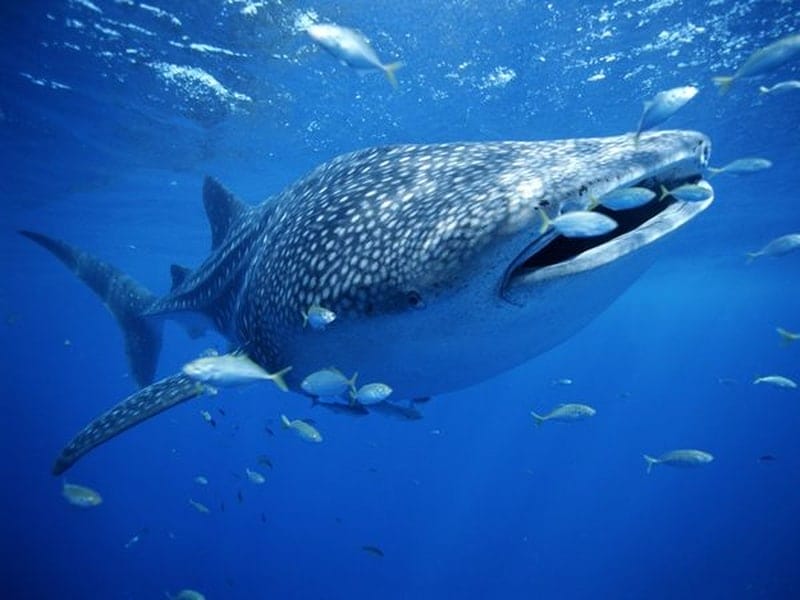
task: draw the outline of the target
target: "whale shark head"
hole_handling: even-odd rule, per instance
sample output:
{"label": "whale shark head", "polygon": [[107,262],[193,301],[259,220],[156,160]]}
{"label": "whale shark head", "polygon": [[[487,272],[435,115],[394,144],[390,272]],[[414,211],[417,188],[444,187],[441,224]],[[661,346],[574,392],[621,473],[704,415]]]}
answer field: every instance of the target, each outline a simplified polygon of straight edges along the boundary
{"label": "whale shark head", "polygon": [[[642,272],[646,247],[701,213],[713,200],[688,204],[669,197],[626,212],[597,207],[620,223],[616,230],[596,238],[567,239],[552,230],[542,233],[542,210],[550,217],[595,206],[597,198],[618,188],[637,186],[658,190],[698,181],[711,153],[708,138],[696,132],[666,131],[641,135],[637,143],[632,136],[536,142],[467,143],[374,148],[339,157],[317,169],[275,199],[263,240],[240,297],[238,331],[262,362],[274,367],[292,366],[295,379],[331,364],[369,379],[388,382],[403,396],[420,396],[455,389],[507,369],[562,341],[604,308]],[[339,315],[335,324],[323,336],[302,327],[301,310],[318,303]],[[487,340],[493,340],[491,353],[486,352]]]}

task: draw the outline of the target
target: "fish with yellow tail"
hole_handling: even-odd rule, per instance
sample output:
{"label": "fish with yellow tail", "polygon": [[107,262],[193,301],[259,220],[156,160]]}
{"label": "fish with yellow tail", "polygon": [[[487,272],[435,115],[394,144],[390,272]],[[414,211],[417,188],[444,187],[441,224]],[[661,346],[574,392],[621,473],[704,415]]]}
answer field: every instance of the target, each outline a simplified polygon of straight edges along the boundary
{"label": "fish with yellow tail", "polygon": [[575,403],[563,404],[555,408],[545,415],[540,415],[533,411],[530,413],[534,420],[537,426],[542,425],[545,421],[570,422],[581,421],[596,415],[596,409],[588,405]]}
{"label": "fish with yellow tail", "polygon": [[732,76],[718,76],[712,78],[714,84],[718,86],[720,94],[725,94],[734,82],[743,79],[759,76],[774,70],[800,55],[800,34],[792,34],[754,52]]}
{"label": "fish with yellow tail", "polygon": [[337,59],[340,63],[362,73],[376,70],[384,72],[391,85],[396,89],[398,85],[395,73],[404,63],[396,62],[384,64],[366,38],[358,31],[331,23],[323,24],[317,23],[310,26],[305,30],[311,39]]}
{"label": "fish with yellow tail", "polygon": [[683,468],[696,468],[707,464],[714,460],[713,455],[704,451],[693,449],[680,449],[667,452],[658,457],[653,457],[644,453],[643,457],[647,464],[647,468],[646,472],[649,474],[654,466],[661,464],[674,467]]}
{"label": "fish with yellow tail", "polygon": [[280,417],[283,428],[292,430],[302,439],[309,442],[318,443],[322,442],[323,440],[322,436],[318,430],[308,422],[298,419],[291,420],[282,413]]}
{"label": "fish with yellow tail", "polygon": [[283,376],[291,370],[290,366],[274,373],[269,373],[243,353],[233,353],[224,355],[204,356],[190,362],[183,366],[182,373],[196,381],[215,387],[234,387],[260,381],[271,381],[283,391],[289,391]]}
{"label": "fish with yellow tail", "polygon": [[84,508],[94,507],[102,503],[102,496],[95,490],[85,486],[75,484],[71,484],[66,482],[63,483],[62,494],[70,504]]}
{"label": "fish with yellow tail", "polygon": [[617,222],[611,218],[598,212],[588,211],[572,211],[561,215],[551,220],[543,209],[538,208],[542,221],[539,233],[544,233],[551,227],[567,238],[578,238],[599,236],[610,232],[617,228]]}

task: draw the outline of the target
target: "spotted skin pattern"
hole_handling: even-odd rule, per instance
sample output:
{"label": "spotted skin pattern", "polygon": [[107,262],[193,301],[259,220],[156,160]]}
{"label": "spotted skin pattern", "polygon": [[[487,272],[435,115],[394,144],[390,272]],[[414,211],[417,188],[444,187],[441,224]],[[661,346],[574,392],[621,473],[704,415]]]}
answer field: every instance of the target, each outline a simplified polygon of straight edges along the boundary
{"label": "spotted skin pattern", "polygon": [[[503,322],[499,310],[510,310],[497,297],[510,264],[537,240],[542,211],[551,219],[567,211],[586,209],[591,200],[682,160],[698,167],[708,162],[709,140],[695,132],[645,132],[635,144],[631,136],[534,142],[501,142],[384,146],[342,155],[322,165],[279,194],[257,206],[245,205],[210,177],[204,184],[204,201],[212,232],[212,251],[195,271],[173,265],[173,289],[160,299],[116,269],[60,241],[29,232],[23,234],[54,253],[99,295],[117,318],[127,337],[136,341],[128,357],[141,385],[151,381],[161,342],[161,320],[185,314],[198,314],[268,372],[294,366],[286,382],[297,392],[302,378],[315,370],[333,366],[382,382],[386,361],[407,368],[397,385],[413,381],[397,395],[407,398],[460,388],[476,378],[506,369],[550,347],[571,330],[554,321],[553,332],[528,349],[524,340],[506,338],[507,356],[498,354],[488,367],[481,363],[486,353],[476,351],[460,372],[447,362],[455,353],[438,351],[427,342],[457,330],[463,337],[446,342],[462,351],[489,331],[502,335],[521,330],[511,318]],[[67,445],[54,470],[62,472],[88,451],[142,420],[201,393],[203,389],[179,374],[144,388],[89,425]],[[303,327],[302,311],[317,304],[336,312],[337,320],[323,335]],[[327,362],[338,358],[349,364]],[[362,371],[362,362],[374,361]]]}

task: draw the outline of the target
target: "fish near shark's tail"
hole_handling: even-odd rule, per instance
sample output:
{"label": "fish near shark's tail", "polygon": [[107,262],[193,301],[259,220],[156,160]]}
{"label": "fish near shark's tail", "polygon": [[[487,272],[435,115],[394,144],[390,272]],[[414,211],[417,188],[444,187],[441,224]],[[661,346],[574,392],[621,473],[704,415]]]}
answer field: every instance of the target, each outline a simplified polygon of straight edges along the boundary
{"label": "fish near shark's tail", "polygon": [[202,394],[206,390],[203,385],[182,374],[177,374],[152,384],[134,393],[112,408],[96,418],[85,427],[63,448],[52,469],[53,475],[61,475],[79,459],[91,450],[137,424],[173,406]]}
{"label": "fish near shark's tail", "polygon": [[138,384],[143,387],[153,381],[162,342],[162,321],[143,316],[145,311],[155,301],[156,296],[129,276],[111,265],[62,241],[34,232],[22,230],[19,233],[48,250],[88,286],[100,298],[113,314],[123,332],[126,353],[131,371]]}
{"label": "fish near shark's tail", "polygon": [[656,458],[650,456],[644,453],[643,457],[647,464],[646,474],[650,474],[652,469],[654,465],[658,464],[660,461]]}

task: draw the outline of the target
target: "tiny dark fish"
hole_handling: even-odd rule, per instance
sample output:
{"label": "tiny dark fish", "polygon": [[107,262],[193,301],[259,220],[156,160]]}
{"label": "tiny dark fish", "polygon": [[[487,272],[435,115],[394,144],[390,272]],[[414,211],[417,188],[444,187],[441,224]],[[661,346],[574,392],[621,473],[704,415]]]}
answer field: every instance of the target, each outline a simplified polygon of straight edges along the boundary
{"label": "tiny dark fish", "polygon": [[432,396],[427,396],[423,397],[419,397],[413,398],[412,402],[415,404],[426,403],[432,400]]}
{"label": "tiny dark fish", "polygon": [[379,557],[384,557],[384,553],[379,547],[371,545],[365,545],[361,547],[364,551]]}
{"label": "tiny dark fish", "polygon": [[273,431],[269,426],[265,426],[265,432],[271,437],[275,435]]}
{"label": "tiny dark fish", "polygon": [[225,416],[227,416],[226,415],[225,411],[221,408],[219,408],[217,409],[220,415]]}
{"label": "tiny dark fish", "polygon": [[208,421],[208,423],[214,428],[216,428],[216,422],[213,418]]}
{"label": "tiny dark fish", "polygon": [[342,524],[342,520],[339,516],[335,517],[335,522],[338,524]]}
{"label": "tiny dark fish", "polygon": [[267,467],[271,469],[273,468],[273,465],[270,459],[270,458],[265,455],[260,455],[257,460],[258,463],[263,466]]}
{"label": "tiny dark fish", "polygon": [[266,524],[267,520],[265,513],[262,512],[261,515],[261,522]]}
{"label": "tiny dark fish", "polygon": [[760,456],[758,460],[761,462],[772,462],[777,460],[776,456],[769,454],[764,455]]}
{"label": "tiny dark fish", "polygon": [[244,498],[242,493],[241,490],[237,491],[237,498],[239,502],[239,503],[243,503],[244,499]]}
{"label": "tiny dark fish", "polygon": [[378,469],[374,467],[369,467],[368,470],[371,473],[378,473]]}

